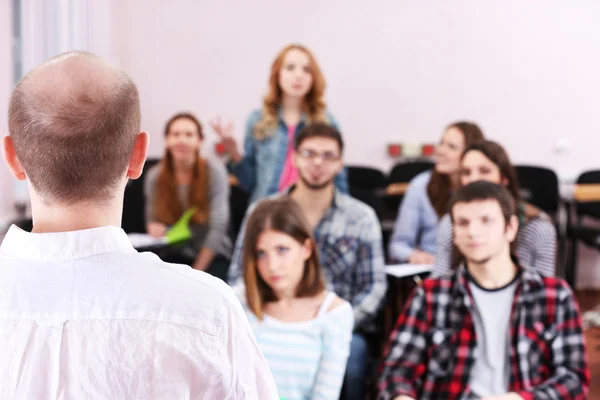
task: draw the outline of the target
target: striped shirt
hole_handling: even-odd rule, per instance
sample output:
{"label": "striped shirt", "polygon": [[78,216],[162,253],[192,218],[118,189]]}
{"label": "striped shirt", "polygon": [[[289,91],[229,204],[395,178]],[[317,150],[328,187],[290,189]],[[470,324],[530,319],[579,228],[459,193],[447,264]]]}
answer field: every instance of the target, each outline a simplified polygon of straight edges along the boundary
{"label": "striped shirt", "polygon": [[243,286],[239,285],[233,288],[245,310],[256,340],[266,359],[276,384],[280,397],[289,400],[337,400],[340,393],[350,348],[353,325],[353,314],[349,303],[345,302],[332,310],[327,310],[336,296],[333,292],[329,292],[314,319],[300,322],[285,322],[266,315],[260,322],[248,307]]}
{"label": "striped shirt", "polygon": [[[330,289],[342,298],[350,303],[354,311],[355,328],[371,329],[373,320],[385,297],[387,285],[380,224],[373,209],[361,202],[336,190],[332,205],[325,213],[313,232],[323,268],[323,274]],[[229,284],[234,285],[242,279],[242,257],[246,220],[257,204],[252,204],[248,209],[237,239],[229,271]],[[293,188],[286,191],[268,197],[273,198],[289,194]]]}
{"label": "striped shirt", "polygon": [[[556,230],[549,217],[545,214],[541,214],[540,216],[529,220],[524,225],[520,226],[515,241],[515,254],[518,258],[521,264],[533,269],[537,272],[544,276],[554,276],[556,263]],[[433,275],[440,276],[447,274],[452,268],[453,232],[451,219],[449,214],[445,214],[442,218],[438,227],[437,234],[437,245]]]}

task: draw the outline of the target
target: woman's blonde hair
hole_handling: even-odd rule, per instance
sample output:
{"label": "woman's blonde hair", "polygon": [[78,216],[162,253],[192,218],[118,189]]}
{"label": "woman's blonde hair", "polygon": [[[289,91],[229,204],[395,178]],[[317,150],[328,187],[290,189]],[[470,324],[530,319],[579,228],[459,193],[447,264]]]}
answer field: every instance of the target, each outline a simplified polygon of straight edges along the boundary
{"label": "woman's blonde hair", "polygon": [[326,85],[324,77],[314,56],[306,47],[298,44],[290,44],[280,51],[272,64],[269,82],[269,88],[263,102],[263,110],[262,117],[254,127],[254,134],[256,138],[262,140],[272,135],[277,124],[278,120],[278,110],[282,100],[282,90],[279,84],[279,75],[283,65],[285,57],[290,50],[298,50],[304,52],[309,59],[313,80],[312,87],[306,95],[302,107],[302,111],[306,114],[307,123],[319,122],[328,123],[327,117],[325,112],[326,104],[323,98]]}
{"label": "woman's blonde hair", "polygon": [[300,244],[304,244],[309,241],[312,248],[311,254],[305,263],[302,279],[296,289],[296,297],[308,297],[317,295],[323,292],[326,287],[315,243],[310,226],[298,204],[287,195],[277,199],[261,201],[250,215],[247,221],[243,247],[242,263],[247,305],[260,321],[263,317],[263,309],[266,302],[278,300],[271,287],[262,278],[258,272],[256,256],[256,247],[260,235],[267,230],[273,230],[290,236]]}

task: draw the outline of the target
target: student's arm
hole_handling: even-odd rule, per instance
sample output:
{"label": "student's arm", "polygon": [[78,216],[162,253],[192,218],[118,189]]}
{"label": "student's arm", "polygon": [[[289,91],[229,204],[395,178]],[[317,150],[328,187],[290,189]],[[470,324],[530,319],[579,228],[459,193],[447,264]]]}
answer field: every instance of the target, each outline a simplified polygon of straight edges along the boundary
{"label": "student's arm", "polygon": [[584,337],[579,309],[571,290],[565,282],[561,280],[555,288],[549,288],[557,291],[555,296],[549,296],[544,312],[557,315],[554,326],[556,333],[550,344],[552,359],[552,365],[548,366],[555,373],[552,377],[543,383],[529,390],[517,393],[525,400],[542,399],[583,400],[587,398],[590,384],[590,374],[587,361]]}
{"label": "student's arm", "polygon": [[548,219],[539,217],[532,220],[527,224],[526,231],[531,237],[524,241],[528,246],[527,250],[521,250],[531,252],[531,263],[529,266],[544,276],[555,276],[556,272],[556,247],[557,237],[555,225]]}
{"label": "student's arm", "polygon": [[227,240],[229,219],[229,184],[226,169],[221,164],[208,161],[210,176],[209,201],[209,206],[208,231],[202,247],[199,253],[194,264],[194,269],[206,270],[223,244],[223,242]]}
{"label": "student's arm", "polygon": [[441,276],[449,273],[451,269],[453,246],[453,229],[451,219],[449,214],[445,214],[442,218],[438,226],[436,236],[436,250],[434,267],[432,275],[437,276]]}
{"label": "student's arm", "polygon": [[246,124],[246,129],[244,141],[244,154],[241,161],[231,163],[231,169],[238,179],[241,187],[249,193],[252,193],[256,180],[256,148],[258,144],[258,141],[254,135],[254,128],[256,124],[260,119],[262,114],[258,111],[252,113],[249,117]]}
{"label": "student's arm", "polygon": [[338,307],[330,311],[331,315],[324,316],[328,319],[323,335],[323,354],[319,365],[311,398],[317,400],[338,399],[341,389],[345,372],[347,361],[349,355],[354,321],[351,307],[347,302],[343,301]]}
{"label": "student's arm", "polygon": [[387,286],[387,279],[385,271],[385,264],[382,245],[381,229],[374,211],[370,210],[371,214],[361,230],[355,272],[355,285],[359,291],[357,295],[352,299],[351,303],[354,313],[355,327],[359,327],[371,321],[375,316],[385,297]]}
{"label": "student's arm", "polygon": [[[334,184],[335,183],[336,189],[337,189],[341,192],[347,194],[349,193],[349,186],[348,182],[347,171],[345,167],[336,175]],[[332,114],[328,113],[327,117],[330,125],[337,130],[341,132],[341,129],[337,120]]]}
{"label": "student's arm", "polygon": [[421,203],[424,201],[423,196],[423,187],[422,176],[417,176],[409,185],[406,191],[400,207],[389,246],[389,253],[391,258],[399,262],[407,262],[411,254],[417,246],[417,239],[421,226],[423,208]]}
{"label": "student's arm", "polygon": [[385,353],[379,384],[380,399],[395,399],[402,395],[417,400],[417,395],[421,390],[422,378],[426,370],[427,361],[426,356],[427,343],[426,334],[430,324],[427,318],[427,301],[423,285],[419,285],[413,292],[407,301],[405,308],[398,320],[396,327],[390,336]]}

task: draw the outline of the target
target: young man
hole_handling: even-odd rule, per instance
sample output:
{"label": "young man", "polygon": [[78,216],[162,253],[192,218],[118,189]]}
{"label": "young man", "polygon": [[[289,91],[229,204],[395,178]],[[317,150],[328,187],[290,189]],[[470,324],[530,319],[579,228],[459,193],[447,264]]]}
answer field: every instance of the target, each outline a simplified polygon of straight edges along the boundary
{"label": "young man", "polygon": [[204,273],[182,266],[165,264],[153,255],[137,253],[120,227],[124,190],[127,180],[139,178],[145,161],[149,134],[140,131],[140,108],[137,88],[125,73],[91,54],[74,52],[58,56],[34,70],[21,80],[12,93],[9,108],[9,135],[3,139],[4,157],[15,178],[29,181],[33,219],[33,234],[12,226],[0,248],[0,332],[3,342],[0,352],[0,399],[49,398],[171,399],[196,398],[219,399],[277,399],[276,390],[266,362],[258,348],[240,304],[225,283]]}
{"label": "young man", "polygon": [[381,400],[436,399],[484,399],[488,400],[535,399],[586,399],[590,379],[578,306],[569,287],[562,279],[542,276],[520,265],[510,254],[510,245],[519,230],[514,201],[505,187],[488,182],[479,181],[460,188],[455,195],[450,206],[454,232],[454,242],[465,260],[455,273],[444,277],[427,279],[414,292],[390,339],[379,387]]}
{"label": "young man", "polygon": [[[334,181],[336,176],[343,167],[342,155],[343,147],[342,137],[336,129],[324,124],[314,124],[298,132],[295,141],[295,163],[299,176],[297,184],[289,190],[271,197],[287,195],[298,201],[313,228],[326,280],[336,294],[350,302],[354,310],[355,326],[347,368],[345,386],[348,399],[365,399],[364,386],[368,363],[367,343],[363,333],[369,329],[385,295],[387,283],[386,279],[380,225],[375,213],[370,207],[335,189]],[[230,283],[234,284],[240,280],[242,271],[241,258],[245,227],[244,223],[238,237],[230,271]],[[247,215],[253,210],[250,206]]]}

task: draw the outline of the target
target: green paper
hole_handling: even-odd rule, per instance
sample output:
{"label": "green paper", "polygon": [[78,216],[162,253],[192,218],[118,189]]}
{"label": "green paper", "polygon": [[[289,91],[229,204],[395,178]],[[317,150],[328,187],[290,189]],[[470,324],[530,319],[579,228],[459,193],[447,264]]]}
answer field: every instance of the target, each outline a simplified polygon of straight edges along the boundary
{"label": "green paper", "polygon": [[182,216],[167,232],[165,236],[168,244],[172,244],[187,240],[191,238],[191,231],[189,227],[189,222],[192,217],[196,212],[196,208],[193,208],[186,211]]}

